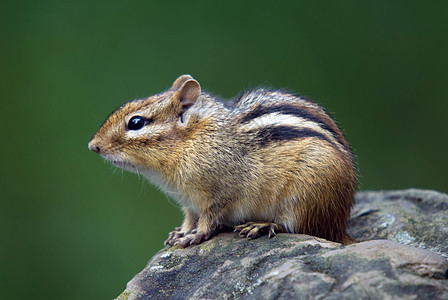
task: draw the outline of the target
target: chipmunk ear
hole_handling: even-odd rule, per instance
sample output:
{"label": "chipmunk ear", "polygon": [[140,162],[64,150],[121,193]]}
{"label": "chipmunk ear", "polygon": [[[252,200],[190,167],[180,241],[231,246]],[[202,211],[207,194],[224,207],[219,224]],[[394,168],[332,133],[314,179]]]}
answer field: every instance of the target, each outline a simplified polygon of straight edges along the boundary
{"label": "chipmunk ear", "polygon": [[187,109],[193,105],[197,100],[201,93],[201,88],[198,82],[188,75],[183,75],[177,79],[173,85],[173,88],[179,80],[185,76],[187,76],[190,78],[186,78],[178,88],[173,97],[172,98],[182,103],[183,110]]}
{"label": "chipmunk ear", "polygon": [[184,83],[189,80],[193,79],[193,77],[187,74],[183,75],[181,75],[181,76],[177,78],[170,89],[175,91],[179,89],[182,85]]}

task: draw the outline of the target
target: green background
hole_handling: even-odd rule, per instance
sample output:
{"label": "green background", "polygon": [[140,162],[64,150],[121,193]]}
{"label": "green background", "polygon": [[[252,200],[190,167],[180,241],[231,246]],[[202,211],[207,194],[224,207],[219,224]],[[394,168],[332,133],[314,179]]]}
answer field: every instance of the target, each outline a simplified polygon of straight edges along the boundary
{"label": "green background", "polygon": [[172,1],[77,1],[2,1],[0,5],[1,193],[0,221],[1,231],[1,299],[111,299],[118,296],[132,277],[162,245],[170,230],[180,224],[182,217],[178,208],[141,178],[115,168],[87,149],[88,141],[111,111],[126,101],[147,96],[167,89],[178,76],[185,73],[193,74],[205,90],[224,98],[231,98],[246,89],[258,86],[289,89],[323,104],[341,124],[356,154],[360,172],[360,189],[399,189],[413,187],[448,191],[447,179],[448,47],[448,1],[293,1]]}

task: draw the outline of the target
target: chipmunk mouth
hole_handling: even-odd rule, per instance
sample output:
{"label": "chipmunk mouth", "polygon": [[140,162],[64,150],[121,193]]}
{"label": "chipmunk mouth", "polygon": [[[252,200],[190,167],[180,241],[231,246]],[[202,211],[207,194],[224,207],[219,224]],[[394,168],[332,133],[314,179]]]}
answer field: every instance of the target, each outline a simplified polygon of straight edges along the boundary
{"label": "chipmunk mouth", "polygon": [[137,168],[136,165],[130,162],[117,157],[116,156],[102,155],[105,160],[110,162],[115,166],[122,169],[133,172],[137,172]]}
{"label": "chipmunk mouth", "polygon": [[126,170],[135,172],[137,169],[135,165],[129,162],[121,160],[115,159],[111,159],[112,162],[115,166]]}

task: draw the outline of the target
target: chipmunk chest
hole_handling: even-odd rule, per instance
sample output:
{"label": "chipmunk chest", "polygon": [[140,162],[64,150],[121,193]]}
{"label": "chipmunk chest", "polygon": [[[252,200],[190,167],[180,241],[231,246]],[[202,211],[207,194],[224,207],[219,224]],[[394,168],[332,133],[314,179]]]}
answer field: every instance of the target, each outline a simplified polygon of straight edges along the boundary
{"label": "chipmunk chest", "polygon": [[180,206],[187,207],[197,213],[199,213],[199,206],[196,201],[192,201],[191,197],[189,197],[185,191],[181,191],[175,184],[171,183],[160,174],[156,172],[148,170],[144,170],[140,172],[150,181],[150,182],[161,190],[170,198],[176,201]]}

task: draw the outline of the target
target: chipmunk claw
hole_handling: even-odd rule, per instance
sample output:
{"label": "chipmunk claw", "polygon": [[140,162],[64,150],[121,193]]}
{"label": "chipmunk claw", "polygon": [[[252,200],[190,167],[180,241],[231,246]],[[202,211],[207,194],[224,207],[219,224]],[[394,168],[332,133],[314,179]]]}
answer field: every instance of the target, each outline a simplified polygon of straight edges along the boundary
{"label": "chipmunk claw", "polygon": [[180,238],[184,237],[187,233],[188,232],[183,232],[181,231],[181,227],[176,227],[175,230],[170,232],[167,240],[165,240],[164,245],[168,245],[173,246]]}
{"label": "chipmunk claw", "polygon": [[267,234],[269,239],[275,236],[277,232],[286,232],[284,228],[280,225],[275,223],[269,222],[249,222],[244,224],[236,226],[234,230],[240,236],[248,238],[254,239],[266,234]]}
{"label": "chipmunk claw", "polygon": [[184,237],[179,239],[176,241],[175,241],[173,245],[178,246],[183,249],[183,248],[187,247],[190,243],[191,240],[190,235],[188,235]]}
{"label": "chipmunk claw", "polygon": [[197,245],[211,238],[211,233],[197,232],[197,230],[193,230],[190,234],[188,234],[174,242],[174,245],[178,245],[181,248],[185,248],[191,245]]}

